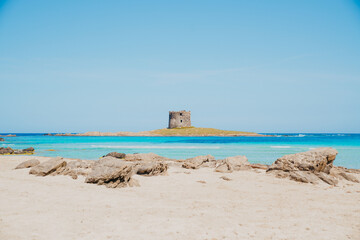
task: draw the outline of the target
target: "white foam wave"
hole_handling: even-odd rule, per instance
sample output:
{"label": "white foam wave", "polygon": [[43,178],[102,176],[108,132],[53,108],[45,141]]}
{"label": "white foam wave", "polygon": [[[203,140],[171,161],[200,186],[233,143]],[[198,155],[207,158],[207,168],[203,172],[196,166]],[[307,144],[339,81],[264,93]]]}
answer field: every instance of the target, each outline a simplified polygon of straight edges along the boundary
{"label": "white foam wave", "polygon": [[271,148],[291,148],[291,146],[271,146]]}
{"label": "white foam wave", "polygon": [[103,145],[91,145],[92,148],[107,148],[126,149],[220,149],[220,147],[216,146],[209,146],[205,147],[201,146],[158,146],[154,145],[136,146],[121,146]]}

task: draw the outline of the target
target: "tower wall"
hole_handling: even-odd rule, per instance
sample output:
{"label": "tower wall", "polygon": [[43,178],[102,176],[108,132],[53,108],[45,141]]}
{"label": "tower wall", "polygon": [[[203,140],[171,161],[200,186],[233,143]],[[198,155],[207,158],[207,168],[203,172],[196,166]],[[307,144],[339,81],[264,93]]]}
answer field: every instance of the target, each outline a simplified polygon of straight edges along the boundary
{"label": "tower wall", "polygon": [[187,127],[191,127],[191,111],[187,111],[183,110],[184,111],[170,111],[169,114],[169,124],[168,128],[176,128]]}

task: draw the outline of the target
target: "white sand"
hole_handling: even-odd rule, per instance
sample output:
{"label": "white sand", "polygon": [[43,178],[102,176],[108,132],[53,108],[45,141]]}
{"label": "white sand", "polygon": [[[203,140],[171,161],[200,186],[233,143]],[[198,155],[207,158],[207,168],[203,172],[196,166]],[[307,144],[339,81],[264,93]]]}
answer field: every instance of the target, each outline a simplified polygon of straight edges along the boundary
{"label": "white sand", "polygon": [[[33,239],[153,239],[338,239],[360,239],[360,184],[344,182],[338,187],[331,187],[325,184],[311,185],[273,177],[261,171],[242,171],[229,174],[214,173],[212,169],[188,170],[175,167],[170,167],[168,176],[146,177],[136,176],[142,187],[114,189],[84,183],[84,178],[74,180],[67,176],[58,176],[38,177],[28,174],[28,169],[12,170],[18,163],[35,157],[27,156],[0,156],[0,240]],[[219,178],[225,175],[233,181],[225,181]]]}

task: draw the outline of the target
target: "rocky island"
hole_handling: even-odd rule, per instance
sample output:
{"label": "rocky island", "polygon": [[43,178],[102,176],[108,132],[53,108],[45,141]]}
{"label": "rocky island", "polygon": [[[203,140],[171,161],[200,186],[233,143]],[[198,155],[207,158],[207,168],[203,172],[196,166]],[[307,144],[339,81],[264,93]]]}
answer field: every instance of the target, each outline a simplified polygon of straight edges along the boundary
{"label": "rocky island", "polygon": [[[168,128],[153,130],[149,131],[135,132],[98,132],[98,131],[82,133],[64,133],[54,134],[57,136],[251,136],[255,137],[266,136],[264,135],[252,132],[237,131],[223,130],[213,128],[209,128],[193,127],[191,124],[191,112],[183,110],[181,111],[170,111],[169,114]],[[45,135],[51,135],[50,133]]]}
{"label": "rocky island", "polygon": [[136,132],[98,132],[98,131],[82,133],[63,133],[55,134],[55,136],[242,136],[263,137],[268,135],[264,135],[252,132],[233,131],[210,128],[185,127],[180,128],[175,128],[169,129],[167,128],[148,131]]}

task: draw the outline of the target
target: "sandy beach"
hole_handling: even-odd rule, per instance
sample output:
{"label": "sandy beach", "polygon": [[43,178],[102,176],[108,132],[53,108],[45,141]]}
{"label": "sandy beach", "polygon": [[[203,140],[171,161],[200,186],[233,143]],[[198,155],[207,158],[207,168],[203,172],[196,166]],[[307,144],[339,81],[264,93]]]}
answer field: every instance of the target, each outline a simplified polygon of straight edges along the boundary
{"label": "sandy beach", "polygon": [[[29,169],[14,170],[16,165],[35,156],[0,156],[0,239],[166,239],[360,239],[360,184],[342,181],[335,187],[322,183],[316,185],[301,183],[285,179],[278,179],[262,170],[250,170],[227,173],[218,173],[209,168],[192,170],[170,165],[167,176],[146,177],[137,175],[133,177],[140,182],[140,187],[113,188],[84,183],[83,176],[75,180],[68,176],[54,176],[40,177],[28,174]],[[35,157],[42,162],[50,158],[42,157]],[[222,176],[229,177],[230,181],[222,180]]]}

